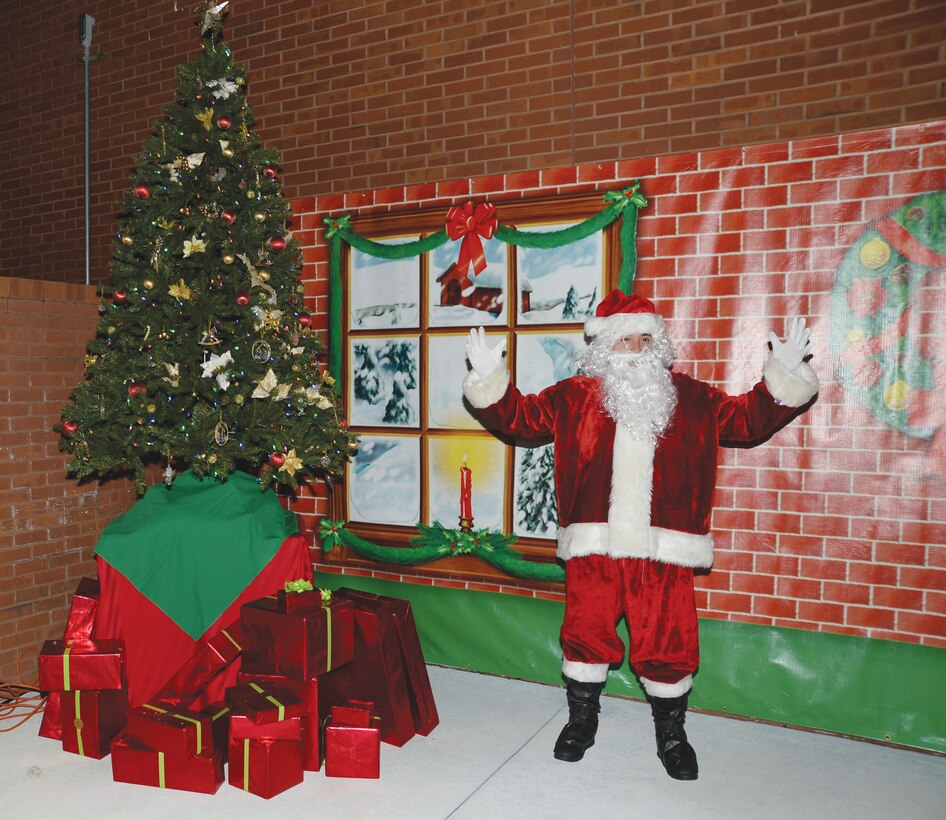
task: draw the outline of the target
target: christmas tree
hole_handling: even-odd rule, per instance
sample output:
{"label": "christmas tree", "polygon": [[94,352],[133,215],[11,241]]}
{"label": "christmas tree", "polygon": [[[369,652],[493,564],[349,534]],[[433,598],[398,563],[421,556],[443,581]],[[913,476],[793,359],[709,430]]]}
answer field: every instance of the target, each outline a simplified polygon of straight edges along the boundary
{"label": "christmas tree", "polygon": [[558,517],[554,483],[554,449],[552,445],[546,445],[536,450],[524,449],[519,463],[520,481],[516,499],[516,515],[519,526],[529,532],[541,535],[548,533],[557,525]]}
{"label": "christmas tree", "polygon": [[259,474],[264,487],[276,482],[295,487],[299,477],[337,475],[357,443],[337,414],[338,388],[319,362],[322,347],[303,304],[300,248],[287,229],[289,207],[281,192],[277,152],[262,147],[252,128],[252,112],[246,98],[246,71],[235,64],[222,38],[221,4],[208,3],[202,18],[201,55],[178,69],[176,101],[166,106],[135,162],[131,188],[124,197],[110,270],[113,289],[110,300],[103,301],[95,338],[88,343],[84,378],[61,413],[61,448],[74,456],[67,469],[78,478],[134,470],[140,493],[145,490],[145,465],[163,463],[169,485],[177,468],[223,480],[236,468]]}

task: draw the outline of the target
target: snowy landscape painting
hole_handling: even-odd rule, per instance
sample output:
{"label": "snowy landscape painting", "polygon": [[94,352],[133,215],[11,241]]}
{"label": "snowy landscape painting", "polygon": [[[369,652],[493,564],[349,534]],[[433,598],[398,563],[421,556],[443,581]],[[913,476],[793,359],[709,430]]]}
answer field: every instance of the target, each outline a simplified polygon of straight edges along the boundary
{"label": "snowy landscape painting", "polygon": [[557,535],[558,520],[553,467],[554,453],[553,444],[532,448],[515,448],[515,460],[513,531],[515,535],[545,538],[553,538]]}
{"label": "snowy landscape painting", "polygon": [[349,338],[349,424],[353,426],[391,425],[417,427],[420,421],[419,380],[419,338],[411,337],[380,338],[364,337]]}
{"label": "snowy landscape painting", "polygon": [[578,370],[577,359],[586,348],[583,332],[570,332],[551,334],[529,333],[518,333],[516,344],[516,385],[523,394],[535,393],[563,379],[577,374]]}
{"label": "snowy landscape painting", "polygon": [[471,265],[466,272],[460,272],[455,267],[460,249],[460,242],[448,242],[432,250],[429,255],[428,282],[429,304],[429,325],[434,327],[502,324],[506,323],[507,259],[507,245],[496,238],[482,241],[487,267],[476,276]]}
{"label": "snowy landscape painting", "polygon": [[495,438],[464,436],[438,436],[428,437],[428,493],[430,523],[437,521],[449,528],[457,528],[459,517],[460,482],[460,468],[465,464],[471,470],[473,529],[488,528],[502,530],[505,483],[505,446]]}
{"label": "snowy landscape painting", "polygon": [[[428,363],[427,398],[428,427],[442,429],[482,429],[480,423],[468,410],[463,400],[462,383],[468,372],[465,346],[468,335],[428,335],[427,359]],[[506,334],[501,333],[487,333],[488,344],[493,348]]]}
{"label": "snowy landscape painting", "polygon": [[[517,285],[521,298],[517,300],[519,321],[525,323],[557,323],[582,322],[591,315],[601,296],[603,277],[603,233],[599,231],[581,240],[555,248],[518,248]],[[567,223],[526,228],[531,232],[557,231],[571,226]]]}
{"label": "snowy landscape painting", "polygon": [[420,439],[412,436],[379,436],[366,434],[361,436],[359,448],[348,469],[348,520],[361,522],[409,526],[416,525],[420,517]]}
{"label": "snowy landscape painting", "polygon": [[[355,329],[419,327],[420,277],[419,257],[411,257],[400,261],[371,256],[351,247],[349,288],[350,328]],[[399,244],[418,240],[417,235],[383,240],[387,244]]]}

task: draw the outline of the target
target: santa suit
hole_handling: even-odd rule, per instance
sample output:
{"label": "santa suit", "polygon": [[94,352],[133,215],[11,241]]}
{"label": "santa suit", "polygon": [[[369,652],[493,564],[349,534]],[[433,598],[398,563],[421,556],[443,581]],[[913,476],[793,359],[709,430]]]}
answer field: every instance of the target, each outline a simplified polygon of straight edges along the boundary
{"label": "santa suit", "polygon": [[744,395],[732,396],[681,373],[672,373],[678,403],[669,426],[655,443],[634,439],[626,426],[617,424],[601,405],[599,380],[584,375],[568,378],[535,395],[524,395],[512,384],[505,367],[480,380],[472,373],[464,383],[464,393],[486,427],[523,441],[554,440],[556,491],[559,519],[557,556],[566,562],[566,613],[562,631],[565,677],[580,681],[604,681],[609,664],[623,662],[624,648],[613,627],[623,613],[627,618],[632,641],[630,661],[650,696],[671,697],[688,692],[699,661],[698,630],[693,591],[693,568],[710,568],[713,558],[712,536],[709,530],[721,443],[758,443],[787,422],[817,393],[818,379],[807,363],[791,372],[770,356],[762,380]]}

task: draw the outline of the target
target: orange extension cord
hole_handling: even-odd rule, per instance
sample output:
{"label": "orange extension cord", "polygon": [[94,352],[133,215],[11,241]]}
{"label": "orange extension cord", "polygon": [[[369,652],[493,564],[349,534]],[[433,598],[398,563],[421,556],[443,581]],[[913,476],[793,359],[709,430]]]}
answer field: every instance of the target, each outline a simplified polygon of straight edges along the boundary
{"label": "orange extension cord", "polygon": [[12,731],[25,723],[36,714],[42,712],[45,707],[46,699],[38,688],[38,682],[31,684],[24,681],[19,667],[25,653],[21,653],[17,660],[17,674],[21,682],[15,683],[0,682],[0,732],[7,732]]}

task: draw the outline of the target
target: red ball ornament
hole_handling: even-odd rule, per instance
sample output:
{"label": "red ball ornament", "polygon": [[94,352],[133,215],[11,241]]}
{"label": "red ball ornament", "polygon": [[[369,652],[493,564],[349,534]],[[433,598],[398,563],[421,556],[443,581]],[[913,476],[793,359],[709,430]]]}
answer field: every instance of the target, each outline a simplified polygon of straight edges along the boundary
{"label": "red ball ornament", "polygon": [[304,327],[309,327],[311,324],[311,315],[303,313],[299,315],[298,320],[300,324]]}
{"label": "red ball ornament", "polygon": [[278,452],[273,452],[269,458],[269,462],[273,467],[278,468],[282,467],[285,462],[286,458],[285,454]]}
{"label": "red ball ornament", "polygon": [[69,420],[64,420],[61,426],[62,434],[67,437],[73,436],[78,427],[77,421]]}
{"label": "red ball ornament", "polygon": [[274,251],[279,252],[285,249],[286,245],[286,240],[282,237],[274,237],[269,240],[269,245],[270,249]]}
{"label": "red ball ornament", "polygon": [[128,388],[128,393],[131,398],[138,398],[147,394],[147,387],[142,381],[133,381]]}
{"label": "red ball ornament", "polygon": [[124,304],[127,300],[127,293],[122,290],[116,290],[113,295],[113,301],[117,304]]}
{"label": "red ball ornament", "polygon": [[149,187],[144,184],[140,184],[134,188],[133,194],[137,198],[141,199],[145,199],[149,198],[151,193]]}
{"label": "red ball ornament", "polygon": [[232,225],[236,222],[237,218],[237,214],[233,211],[228,209],[229,210],[224,210],[221,214],[221,218],[225,220],[228,224]]}
{"label": "red ball ornament", "polygon": [[274,179],[278,173],[278,168],[272,165],[264,166],[263,172],[264,176],[270,179]]}
{"label": "red ball ornament", "polygon": [[226,116],[222,116],[217,119],[217,126],[222,130],[226,130],[230,129],[232,125],[232,120]]}
{"label": "red ball ornament", "polygon": [[244,292],[239,292],[236,296],[236,301],[238,305],[242,306],[246,306],[250,301],[250,297],[248,293]]}

